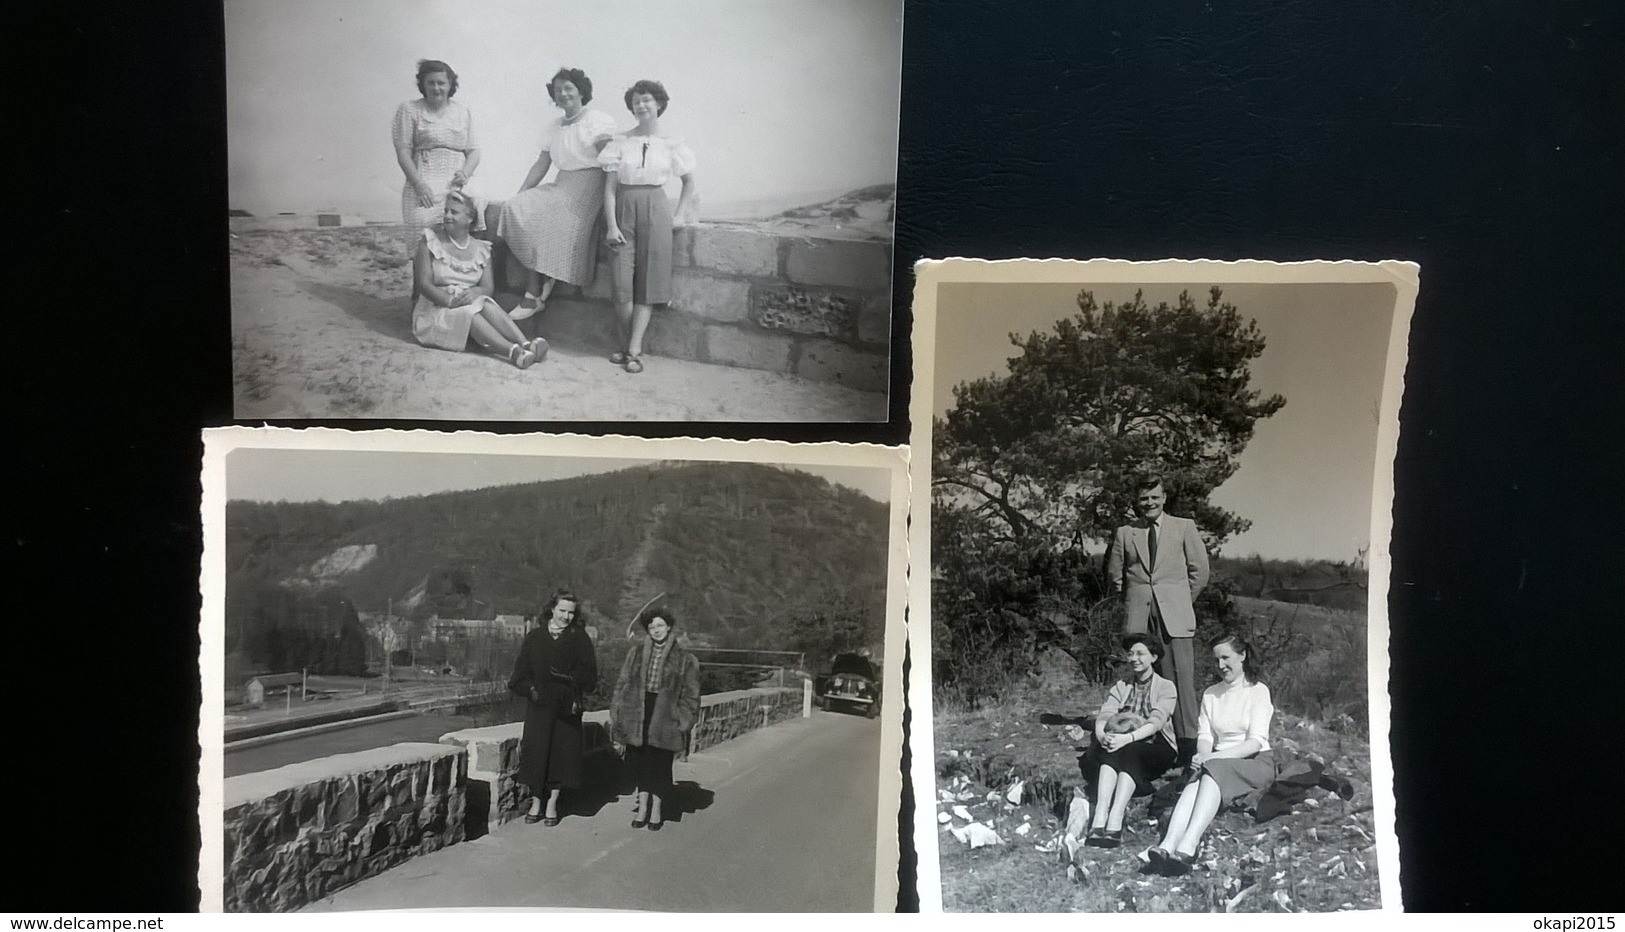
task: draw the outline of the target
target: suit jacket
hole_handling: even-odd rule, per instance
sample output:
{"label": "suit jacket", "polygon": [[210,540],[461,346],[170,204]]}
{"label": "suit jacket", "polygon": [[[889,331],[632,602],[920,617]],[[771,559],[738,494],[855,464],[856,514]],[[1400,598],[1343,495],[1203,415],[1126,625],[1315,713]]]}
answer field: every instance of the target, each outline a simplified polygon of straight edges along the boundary
{"label": "suit jacket", "polygon": [[1155,567],[1151,566],[1147,524],[1142,521],[1120,527],[1114,535],[1107,557],[1107,579],[1112,591],[1125,599],[1125,633],[1142,633],[1147,631],[1154,601],[1170,636],[1194,637],[1196,622],[1193,601],[1209,579],[1208,555],[1194,521],[1165,514],[1161,517]]}

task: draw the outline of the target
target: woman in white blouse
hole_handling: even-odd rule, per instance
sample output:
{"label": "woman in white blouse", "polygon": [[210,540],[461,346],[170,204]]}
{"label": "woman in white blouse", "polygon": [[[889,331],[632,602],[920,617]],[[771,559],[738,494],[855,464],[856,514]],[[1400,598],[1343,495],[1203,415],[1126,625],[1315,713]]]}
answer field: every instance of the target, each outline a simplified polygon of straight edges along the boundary
{"label": "woman in white blouse", "polygon": [[[624,93],[625,104],[639,122],[630,133],[614,138],[598,156],[605,173],[603,200],[607,225],[606,242],[614,252],[614,295],[621,349],[609,358],[630,373],[642,372],[643,339],[655,305],[670,302],[672,281],[673,226],[693,224],[695,211],[694,154],[680,138],[662,133],[659,120],[670,100],[665,88],[657,81],[640,80]],[[663,186],[674,176],[682,181],[675,216]]]}
{"label": "woman in white blouse", "polygon": [[1241,637],[1231,633],[1214,644],[1213,653],[1222,681],[1203,691],[1198,723],[1197,751],[1191,760],[1191,774],[1172,812],[1163,842],[1145,852],[1153,872],[1171,875],[1190,872],[1202,836],[1222,806],[1263,790],[1275,780],[1276,768],[1267,738],[1273,711],[1268,686],[1258,681],[1251,648]]}
{"label": "woman in white blouse", "polygon": [[[596,261],[596,233],[602,202],[598,155],[613,136],[613,118],[586,105],[592,100],[592,81],[579,69],[560,69],[548,84],[548,96],[564,113],[546,129],[540,153],[516,195],[502,206],[494,230],[528,271],[525,295],[511,314],[513,320],[526,319],[542,309],[556,281],[585,285],[591,282]],[[552,168],[559,169],[551,182],[541,184]]]}

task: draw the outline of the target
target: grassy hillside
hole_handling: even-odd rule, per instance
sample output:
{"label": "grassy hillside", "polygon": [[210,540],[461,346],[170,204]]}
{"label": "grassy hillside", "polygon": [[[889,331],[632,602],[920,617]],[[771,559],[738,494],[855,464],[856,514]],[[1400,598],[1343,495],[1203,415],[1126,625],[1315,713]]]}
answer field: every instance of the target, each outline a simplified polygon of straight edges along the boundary
{"label": "grassy hillside", "polygon": [[[580,595],[589,621],[610,632],[622,628],[642,601],[661,591],[687,628],[719,646],[772,649],[783,645],[787,619],[840,595],[858,603],[879,626],[884,604],[887,506],[808,474],[755,464],[665,464],[563,480],[375,502],[227,504],[228,641],[254,611],[251,594],[277,588],[341,593],[359,612],[383,611],[392,605],[396,613],[487,618],[500,614],[536,614],[555,587],[570,586]],[[377,554],[335,573],[327,558],[343,548],[361,549],[374,546]]]}

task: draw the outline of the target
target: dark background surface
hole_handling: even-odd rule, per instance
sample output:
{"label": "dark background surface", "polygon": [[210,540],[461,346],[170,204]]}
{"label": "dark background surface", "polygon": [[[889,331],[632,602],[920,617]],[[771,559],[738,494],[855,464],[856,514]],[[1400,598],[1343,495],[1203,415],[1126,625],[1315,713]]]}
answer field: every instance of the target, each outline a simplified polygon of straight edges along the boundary
{"label": "dark background surface", "polygon": [[[1618,908],[1620,797],[1621,578],[1625,578],[1619,297],[1624,39],[1617,4],[1269,3],[1108,8],[1098,3],[995,4],[940,0],[907,5],[898,207],[898,306],[906,310],[912,260],[923,257],[1404,258],[1421,263],[1396,475],[1391,691],[1401,876],[1407,910],[1569,912]],[[157,6],[54,4],[31,12],[55,20],[16,59],[13,86],[31,121],[12,152],[28,208],[13,222],[13,321],[41,321],[39,337],[10,340],[19,424],[9,445],[14,503],[8,518],[18,668],[41,683],[14,686],[13,697],[49,697],[40,716],[14,709],[16,760],[40,804],[14,805],[13,835],[33,871],[9,879],[8,909],[143,911],[195,909],[199,429],[231,423],[222,28],[218,3],[190,0]],[[906,441],[907,342],[899,338],[891,425],[842,430],[739,425],[638,425],[641,433]]]}

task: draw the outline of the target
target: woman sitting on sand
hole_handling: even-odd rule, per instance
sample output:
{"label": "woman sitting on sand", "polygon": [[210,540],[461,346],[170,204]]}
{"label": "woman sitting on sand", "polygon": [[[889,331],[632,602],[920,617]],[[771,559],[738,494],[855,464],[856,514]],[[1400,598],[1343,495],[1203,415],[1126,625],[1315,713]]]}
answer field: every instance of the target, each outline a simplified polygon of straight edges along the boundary
{"label": "woman sitting on sand", "polygon": [[1086,846],[1113,848],[1121,846],[1124,816],[1130,799],[1138,791],[1149,794],[1151,781],[1168,770],[1176,761],[1177,747],[1171,721],[1178,700],[1175,684],[1155,673],[1153,667],[1160,654],[1160,646],[1143,633],[1124,636],[1122,643],[1131,672],[1112,685],[1094,721],[1094,745],[1089,759],[1099,764],[1093,822],[1084,842]]}
{"label": "woman sitting on sand", "polygon": [[[435,60],[419,60],[416,81],[422,98],[401,103],[394,116],[392,134],[397,160],[405,178],[401,198],[405,243],[409,252],[415,250],[422,232],[440,219],[447,191],[464,188],[480,162],[480,152],[468,107],[451,99],[458,90],[458,77],[448,64]],[[473,229],[483,229],[483,219],[476,216]]]}
{"label": "woman sitting on sand", "polygon": [[471,197],[459,190],[452,190],[446,197],[442,223],[423,232],[413,261],[417,293],[412,318],[413,334],[424,345],[461,352],[471,338],[489,353],[505,357],[521,370],[544,358],[548,346],[543,339],[528,340],[492,297],[491,243],[473,238],[470,229],[478,211]]}
{"label": "woman sitting on sand", "polygon": [[1267,737],[1273,713],[1269,687],[1258,681],[1250,644],[1232,633],[1213,645],[1213,656],[1223,680],[1203,691],[1198,722],[1197,750],[1191,761],[1191,773],[1170,816],[1163,842],[1145,852],[1152,872],[1173,876],[1191,871],[1201,839],[1221,807],[1268,788],[1278,775]]}
{"label": "woman sitting on sand", "polygon": [[[611,141],[600,154],[599,161],[606,173],[603,194],[607,227],[606,242],[614,252],[614,293],[621,350],[611,355],[609,359],[631,373],[642,372],[643,339],[655,305],[670,302],[672,281],[673,224],[693,224],[695,155],[680,138],[662,133],[659,122],[669,103],[668,93],[658,81],[640,80],[625,92],[624,102],[639,122],[632,131]],[[681,190],[675,216],[663,186],[674,176],[681,179]]]}
{"label": "woman sitting on sand", "polygon": [[[548,95],[564,114],[548,125],[540,153],[516,195],[502,205],[494,230],[527,269],[526,292],[512,313],[512,320],[524,320],[542,309],[556,281],[584,285],[591,282],[596,261],[596,233],[602,205],[601,180],[597,170],[597,158],[615,130],[613,118],[586,105],[592,100],[592,81],[579,69],[560,69],[548,83]],[[553,182],[540,183],[553,166],[559,169]]]}

